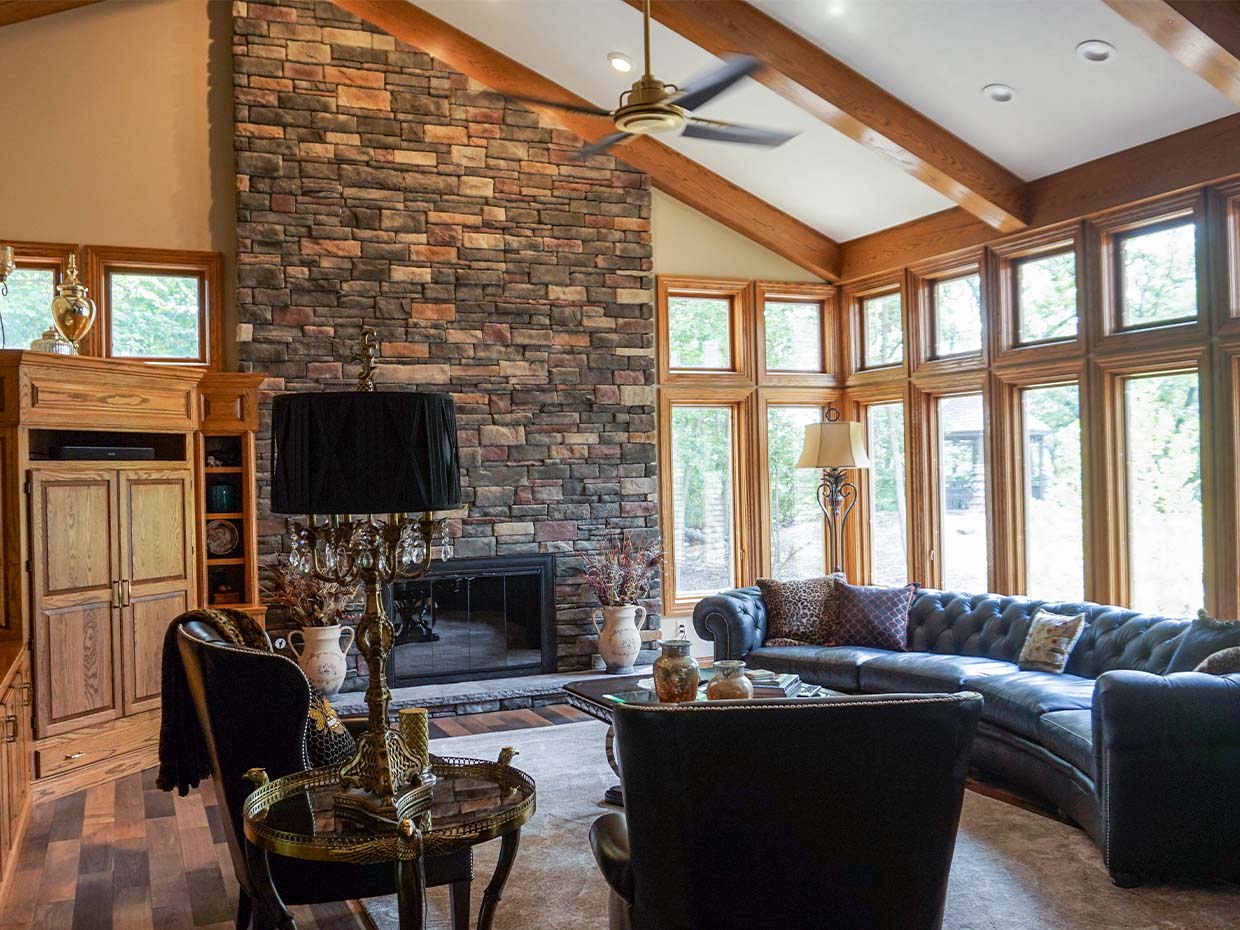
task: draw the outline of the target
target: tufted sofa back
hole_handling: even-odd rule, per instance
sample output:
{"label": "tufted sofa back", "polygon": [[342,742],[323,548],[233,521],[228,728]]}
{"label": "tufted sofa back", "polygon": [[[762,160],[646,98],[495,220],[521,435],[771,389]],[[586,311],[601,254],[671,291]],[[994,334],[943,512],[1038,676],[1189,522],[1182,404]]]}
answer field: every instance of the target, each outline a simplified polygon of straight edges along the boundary
{"label": "tufted sofa back", "polygon": [[978,656],[1015,663],[1036,610],[1043,607],[1052,612],[1065,615],[1086,614],[1087,628],[1072,652],[1066,673],[1095,679],[1104,672],[1125,669],[1164,674],[1182,632],[1187,629],[1191,621],[1140,614],[1136,611],[1086,602],[1054,602],[993,594],[973,595],[922,588],[916,595],[909,611],[908,647],[911,651]]}

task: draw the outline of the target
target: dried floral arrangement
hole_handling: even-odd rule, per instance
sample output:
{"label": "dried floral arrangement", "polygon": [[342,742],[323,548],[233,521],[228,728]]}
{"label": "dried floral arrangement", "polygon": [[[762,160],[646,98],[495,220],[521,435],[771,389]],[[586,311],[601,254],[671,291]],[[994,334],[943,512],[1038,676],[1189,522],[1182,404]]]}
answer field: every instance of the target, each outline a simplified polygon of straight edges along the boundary
{"label": "dried floral arrangement", "polygon": [[641,546],[621,533],[618,540],[604,540],[597,550],[584,553],[586,581],[603,607],[634,605],[648,595],[654,581],[656,571],[662,561],[661,544],[657,541]]}
{"label": "dried floral arrangement", "polygon": [[310,574],[303,573],[286,563],[266,567],[267,592],[276,603],[287,608],[299,627],[322,627],[336,625],[340,616],[356,598],[360,584],[347,586],[321,580]]}

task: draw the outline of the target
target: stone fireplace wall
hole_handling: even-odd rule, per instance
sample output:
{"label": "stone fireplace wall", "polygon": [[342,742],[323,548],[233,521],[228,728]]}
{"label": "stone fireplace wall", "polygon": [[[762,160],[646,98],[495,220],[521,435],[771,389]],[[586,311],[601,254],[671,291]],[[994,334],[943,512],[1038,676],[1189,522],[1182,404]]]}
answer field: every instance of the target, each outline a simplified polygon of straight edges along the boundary
{"label": "stone fireplace wall", "polygon": [[[274,392],[350,388],[360,325],[375,325],[383,348],[377,376],[385,389],[412,388],[452,392],[458,405],[466,507],[453,515],[452,530],[461,556],[557,552],[557,663],[562,669],[585,666],[578,637],[590,631],[591,596],[581,580],[579,553],[620,529],[646,539],[657,534],[654,374],[649,178],[611,157],[572,161],[579,140],[412,48],[325,2],[283,0],[269,3],[234,2],[235,135],[238,200],[238,337],[241,368],[267,373],[266,401]],[[269,401],[259,444],[260,550],[271,559],[283,546],[283,520],[269,514]]]}

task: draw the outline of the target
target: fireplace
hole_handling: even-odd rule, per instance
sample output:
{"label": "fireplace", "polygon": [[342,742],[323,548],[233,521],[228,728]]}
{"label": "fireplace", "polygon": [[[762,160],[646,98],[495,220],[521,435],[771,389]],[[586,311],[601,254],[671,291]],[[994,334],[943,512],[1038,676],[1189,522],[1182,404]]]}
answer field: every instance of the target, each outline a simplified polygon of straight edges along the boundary
{"label": "fireplace", "polygon": [[387,668],[390,687],[554,672],[556,665],[554,630],[554,556],[549,553],[498,557],[464,558],[434,563],[431,572],[419,580],[393,583],[385,591],[385,607],[397,631]]}

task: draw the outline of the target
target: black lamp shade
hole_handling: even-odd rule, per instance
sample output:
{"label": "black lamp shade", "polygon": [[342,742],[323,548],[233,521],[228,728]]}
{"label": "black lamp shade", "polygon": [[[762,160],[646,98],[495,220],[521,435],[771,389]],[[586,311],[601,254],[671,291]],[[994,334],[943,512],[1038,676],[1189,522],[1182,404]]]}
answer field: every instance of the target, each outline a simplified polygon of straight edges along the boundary
{"label": "black lamp shade", "polygon": [[370,514],[434,511],[456,508],[461,500],[458,448],[454,402],[447,394],[406,392],[320,392],[278,395],[273,404],[272,512],[287,514]]}

